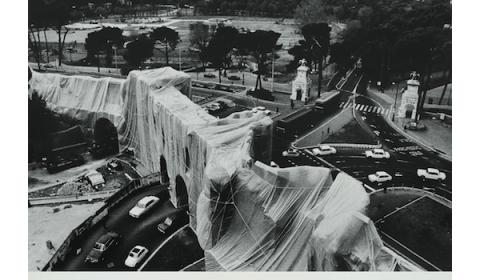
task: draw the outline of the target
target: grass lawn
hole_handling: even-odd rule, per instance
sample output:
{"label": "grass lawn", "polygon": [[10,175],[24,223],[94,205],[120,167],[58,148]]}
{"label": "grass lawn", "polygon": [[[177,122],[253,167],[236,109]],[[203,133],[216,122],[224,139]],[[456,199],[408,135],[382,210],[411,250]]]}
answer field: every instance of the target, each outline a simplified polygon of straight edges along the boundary
{"label": "grass lawn", "polygon": [[[385,219],[383,223],[376,223],[377,229],[387,234],[437,267],[445,271],[452,270],[452,214],[451,209],[425,196],[406,207],[394,213]],[[408,250],[393,242],[387,242],[388,244],[410,257]],[[412,198],[407,197],[403,197],[403,204]],[[390,201],[399,205],[399,200],[392,199]]]}
{"label": "grass lawn", "polygon": [[363,130],[357,122],[356,120],[353,120],[335,133],[329,136],[322,142],[329,143],[345,143],[366,144],[376,144],[375,139],[371,137],[368,133]]}

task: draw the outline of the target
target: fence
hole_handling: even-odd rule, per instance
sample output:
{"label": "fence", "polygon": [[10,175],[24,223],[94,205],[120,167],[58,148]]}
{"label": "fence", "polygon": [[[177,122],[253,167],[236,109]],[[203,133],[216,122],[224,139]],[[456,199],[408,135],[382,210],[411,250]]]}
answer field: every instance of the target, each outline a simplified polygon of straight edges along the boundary
{"label": "fence", "polygon": [[130,183],[116,192],[105,201],[105,205],[100,208],[96,213],[88,218],[81,224],[71,232],[49,261],[41,271],[50,271],[54,269],[56,264],[65,260],[66,256],[73,250],[71,244],[79,240],[94,226],[103,220],[108,215],[109,211],[134,191],[156,184],[160,184],[160,173],[152,173],[152,174],[130,182]]}

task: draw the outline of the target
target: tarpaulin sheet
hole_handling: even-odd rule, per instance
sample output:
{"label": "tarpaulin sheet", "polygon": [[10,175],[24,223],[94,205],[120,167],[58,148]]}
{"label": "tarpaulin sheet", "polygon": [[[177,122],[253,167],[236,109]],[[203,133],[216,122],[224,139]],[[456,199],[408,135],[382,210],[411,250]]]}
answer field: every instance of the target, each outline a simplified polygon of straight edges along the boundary
{"label": "tarpaulin sheet", "polygon": [[[199,106],[190,100],[190,78],[184,73],[167,68],[144,71],[131,71],[126,80],[34,73],[31,83],[32,89],[38,91],[46,100],[49,106],[58,112],[78,118],[93,127],[93,121],[100,117],[108,117],[118,129],[121,145],[135,149],[135,157],[151,172],[163,171],[170,179],[170,194],[173,205],[177,205],[182,196],[181,187],[186,187],[191,228],[195,230],[200,244],[205,251],[206,270],[296,271],[321,270],[391,270],[399,266],[398,257],[387,253],[371,220],[364,215],[370,199],[360,182],[344,173],[339,173],[334,180],[328,168],[306,166],[287,168],[272,168],[258,161],[269,162],[272,134],[272,120],[262,113],[243,112],[235,113],[224,119],[218,119],[208,114]],[[166,165],[162,166],[162,157]]]}

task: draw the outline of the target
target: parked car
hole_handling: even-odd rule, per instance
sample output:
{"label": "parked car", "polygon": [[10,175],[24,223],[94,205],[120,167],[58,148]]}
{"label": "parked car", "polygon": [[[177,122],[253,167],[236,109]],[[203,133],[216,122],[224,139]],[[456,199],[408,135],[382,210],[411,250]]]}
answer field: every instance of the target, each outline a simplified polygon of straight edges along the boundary
{"label": "parked car", "polygon": [[111,161],[107,164],[107,168],[110,172],[122,170],[122,167],[121,162],[120,162],[117,160],[113,160]]}
{"label": "parked car", "polygon": [[368,175],[368,178],[370,182],[374,182],[381,183],[389,181],[391,181],[393,177],[384,171],[377,171],[376,173]]}
{"label": "parked car", "polygon": [[230,80],[237,81],[242,79],[240,77],[235,75],[232,75],[227,78]]}
{"label": "parked car", "polygon": [[149,251],[148,249],[142,246],[138,245],[137,245],[130,251],[124,263],[126,266],[134,268],[137,264],[141,262],[141,260],[145,258]]}
{"label": "parked car", "polygon": [[336,149],[328,145],[319,145],[319,147],[318,148],[314,148],[312,151],[314,155],[320,155],[322,156],[327,155],[334,154],[336,153]]}
{"label": "parked car", "polygon": [[119,241],[121,237],[118,233],[114,232],[108,232],[99,238],[96,242],[94,246],[85,259],[85,262],[96,263],[103,261],[106,253],[111,250],[114,246],[118,245]]}
{"label": "parked car", "polygon": [[167,216],[162,222],[157,225],[157,229],[163,234],[165,234],[167,230],[171,227],[175,219],[175,216]]}
{"label": "parked car", "polygon": [[102,174],[99,172],[95,170],[90,170],[85,176],[86,181],[90,184],[93,189],[98,190],[99,190],[105,187],[105,180]]}
{"label": "parked car", "polygon": [[137,202],[137,203],[129,212],[130,217],[139,218],[146,213],[155,205],[159,202],[159,198],[155,196],[146,196]]}
{"label": "parked car", "polygon": [[418,169],[417,172],[418,177],[425,179],[434,180],[444,180],[446,179],[446,175],[444,172],[440,172],[438,169],[432,168],[428,168],[426,169]]}
{"label": "parked car", "polygon": [[273,161],[271,161],[270,164],[270,166],[275,168],[279,168],[279,165]]}
{"label": "parked car", "polygon": [[298,157],[299,155],[298,151],[297,150],[293,148],[289,148],[288,150],[282,152],[282,155],[285,157]]}
{"label": "parked car", "polygon": [[407,129],[417,131],[421,131],[426,130],[426,126],[423,124],[418,122],[412,121],[405,125],[405,129]]}
{"label": "parked car", "polygon": [[368,150],[365,152],[365,156],[368,158],[373,158],[377,159],[386,158],[386,159],[390,158],[390,154],[382,149],[375,149],[371,150]]}
{"label": "parked car", "polygon": [[204,76],[206,78],[214,78],[217,76],[215,74],[207,73],[205,73]]}

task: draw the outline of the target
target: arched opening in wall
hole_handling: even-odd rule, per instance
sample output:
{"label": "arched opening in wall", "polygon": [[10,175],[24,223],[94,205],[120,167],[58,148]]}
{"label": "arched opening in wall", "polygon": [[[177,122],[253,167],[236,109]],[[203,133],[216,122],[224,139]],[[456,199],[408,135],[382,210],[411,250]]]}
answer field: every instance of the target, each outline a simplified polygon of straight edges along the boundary
{"label": "arched opening in wall", "polygon": [[414,107],[412,104],[407,104],[405,108],[406,110],[405,114],[405,118],[411,118],[413,113]]}
{"label": "arched opening in wall", "polygon": [[99,158],[111,155],[117,154],[119,151],[119,146],[117,130],[111,121],[105,118],[100,118],[95,122],[94,129],[94,143],[92,147],[92,153],[94,157]]}
{"label": "arched opening in wall", "polygon": [[178,175],[175,180],[175,185],[177,201],[177,208],[184,208],[188,211],[188,194],[187,190],[186,185],[183,179],[180,175]]}
{"label": "arched opening in wall", "polygon": [[302,89],[298,88],[296,90],[296,100],[301,100],[302,98]]}
{"label": "arched opening in wall", "polygon": [[160,169],[161,183],[165,184],[169,182],[169,178],[168,174],[167,165],[165,158],[164,159],[163,154],[160,159]]}

